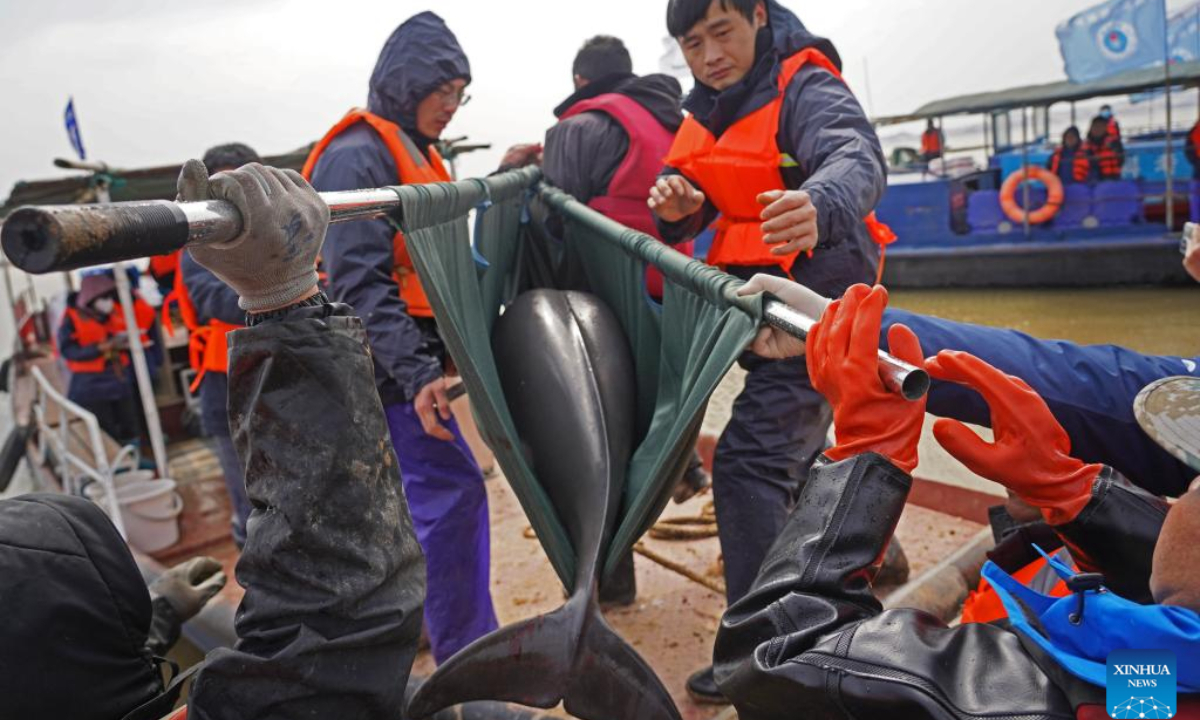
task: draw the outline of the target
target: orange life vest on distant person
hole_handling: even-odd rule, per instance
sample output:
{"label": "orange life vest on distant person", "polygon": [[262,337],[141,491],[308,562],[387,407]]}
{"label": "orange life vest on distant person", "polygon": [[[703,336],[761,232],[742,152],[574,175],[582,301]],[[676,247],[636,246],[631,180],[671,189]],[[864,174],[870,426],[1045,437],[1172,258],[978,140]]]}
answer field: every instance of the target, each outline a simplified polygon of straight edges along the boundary
{"label": "orange life vest on distant person", "polygon": [[[398,171],[400,184],[424,184],[452,181],[436,149],[430,145],[428,161],[410,138],[399,126],[363,109],[353,109],[333,127],[314,147],[303,168],[302,175],[310,180],[320,157],[333,139],[359,122],[365,122],[378,133],[390,153]],[[433,317],[433,312],[407,250],[403,233],[397,232],[393,238],[393,272],[401,297],[407,305],[409,314],[416,317]]]}
{"label": "orange life vest on distant person", "polygon": [[[140,297],[134,296],[133,305],[135,320],[140,331],[141,342],[144,348],[151,343],[150,332],[153,326],[156,314],[154,309]],[[114,333],[125,332],[126,326],[123,306],[118,302],[114,309],[109,322],[111,328]]]}
{"label": "orange life vest on distant person", "polygon": [[1104,180],[1113,180],[1118,179],[1122,176],[1124,159],[1122,155],[1117,153],[1114,144],[1118,138],[1107,136],[1099,144],[1089,139],[1085,146],[1094,158],[1097,164],[1100,178]]}
{"label": "orange life vest on distant person", "polygon": [[[80,346],[85,347],[97,345],[111,338],[114,331],[112,322],[102,323],[95,319],[80,312],[74,307],[68,307],[65,312],[66,316],[70,318],[74,328],[73,337]],[[97,374],[106,372],[110,358],[102,355],[92,360],[71,360],[64,357],[68,369],[74,374],[88,373]],[[127,354],[119,353],[120,363],[123,367],[129,365],[129,360]]]}
{"label": "orange life vest on distant person", "polygon": [[921,149],[922,155],[929,157],[940,157],[943,153],[942,133],[939,129],[934,128],[925,130],[921,139]]}
{"label": "orange life vest on distant person", "polygon": [[187,290],[181,267],[175,276],[173,290],[164,301],[162,313],[163,325],[167,332],[174,335],[174,328],[169,313],[169,304],[178,303],[180,315],[189,333],[189,365],[197,373],[190,388],[194,394],[208,371],[227,375],[229,369],[228,352],[228,333],[244,327],[213,319],[202,325],[198,314]]}
{"label": "orange life vest on distant person", "polygon": [[[786,89],[795,75],[808,64],[815,64],[842,80],[837,67],[820,51],[810,48],[794,54],[782,63],[778,81],[779,97],[736,122],[717,138],[692,116],[687,117],[676,136],[665,163],[697,183],[722,214],[715,225],[716,233],[707,261],[717,267],[778,265],[788,273],[798,253],[777,257],[763,241],[761,213],[763,209],[756,199],[760,193],[786,189],[781,169],[785,162],[795,162],[783,155],[776,140]],[[885,246],[897,238],[891,230],[877,220],[873,211],[865,220],[869,234],[878,245]]]}
{"label": "orange life vest on distant person", "polygon": [[[1075,182],[1083,183],[1087,181],[1090,174],[1091,164],[1089,156],[1082,144],[1076,150],[1071,159],[1072,167],[1072,177]],[[1059,173],[1066,148],[1058,147],[1052,156],[1049,170],[1054,174],[1061,177]]]}
{"label": "orange life vest on distant person", "polygon": [[150,273],[156,280],[160,280],[171,274],[179,272],[180,262],[180,254],[183,250],[179,250],[169,254],[150,257],[149,268]]}

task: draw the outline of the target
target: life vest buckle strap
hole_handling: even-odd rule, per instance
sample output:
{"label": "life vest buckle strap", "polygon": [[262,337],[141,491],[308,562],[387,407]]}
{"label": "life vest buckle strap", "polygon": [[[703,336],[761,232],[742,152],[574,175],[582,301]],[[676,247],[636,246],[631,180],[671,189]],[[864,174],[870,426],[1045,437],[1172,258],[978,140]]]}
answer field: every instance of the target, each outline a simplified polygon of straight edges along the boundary
{"label": "life vest buckle strap", "polygon": [[1065,581],[1069,590],[1076,595],[1076,607],[1068,618],[1072,625],[1079,625],[1083,622],[1086,600],[1086,593],[1091,592],[1103,592],[1106,577],[1099,573],[1081,573],[1073,576]]}

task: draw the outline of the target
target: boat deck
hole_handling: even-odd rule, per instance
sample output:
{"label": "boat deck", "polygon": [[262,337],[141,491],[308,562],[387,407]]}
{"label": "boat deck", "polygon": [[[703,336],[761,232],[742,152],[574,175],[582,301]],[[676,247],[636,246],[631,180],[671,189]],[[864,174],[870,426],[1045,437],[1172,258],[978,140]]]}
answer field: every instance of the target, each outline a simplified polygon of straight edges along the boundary
{"label": "boat deck", "polygon": [[[684,720],[706,720],[722,713],[723,707],[693,703],[684,689],[687,676],[710,661],[713,641],[725,605],[719,544],[715,536],[686,540],[669,540],[647,536],[640,545],[665,565],[639,554],[635,560],[639,594],[633,606],[606,611],[607,619],[653,666],[678,705]],[[190,439],[168,443],[170,473],[185,500],[180,543],[151,557],[135,553],[144,575],[150,580],[165,568],[199,554],[214,556],[224,564],[231,581],[213,603],[185,628],[185,635],[201,652],[235,642],[233,616],[245,592],[236,582],[237,551],[229,532],[230,509],[220,467],[206,440]],[[506,624],[557,609],[564,601],[563,590],[538,543],[515,496],[498,471],[487,480],[491,526],[492,593],[499,621]],[[913,580],[974,540],[983,528],[982,508],[995,497],[967,487],[920,481],[895,535],[908,555]],[[700,450],[710,459],[715,439],[712,428],[720,428],[740,387],[741,373],[736,368],[713,397]],[[712,498],[705,492],[682,505],[669,505],[663,518],[700,517]],[[417,656],[413,673],[427,677],[436,667],[427,649]],[[178,659],[198,660],[201,656],[185,647]],[[43,482],[56,484],[50,468],[42,467]],[[487,468],[492,462],[484,456],[480,464]]]}

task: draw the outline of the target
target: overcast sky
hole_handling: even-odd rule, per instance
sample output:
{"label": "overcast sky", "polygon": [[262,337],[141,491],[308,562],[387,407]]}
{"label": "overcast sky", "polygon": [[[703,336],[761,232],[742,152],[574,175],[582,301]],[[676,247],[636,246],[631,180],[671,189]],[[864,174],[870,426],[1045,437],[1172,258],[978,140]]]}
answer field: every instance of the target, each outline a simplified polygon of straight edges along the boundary
{"label": "overcast sky", "polygon": [[[319,138],[349,107],[365,103],[367,80],[385,38],[406,17],[429,8],[441,14],[457,34],[473,65],[472,99],[446,133],[494,143],[494,150],[465,159],[460,174],[483,174],[495,167],[502,149],[515,142],[537,140],[552,121],[551,109],[570,92],[570,64],[583,39],[602,32],[625,39],[639,73],[657,71],[663,50],[665,0],[447,0],[440,2],[397,0],[208,0],[202,3],[167,0],[110,0],[88,4],[72,0],[0,1],[0,198],[19,180],[55,177],[52,158],[72,154],[61,119],[68,96],[73,96],[88,156],[121,168],[180,162],[219,142],[246,141],[265,155],[291,150]],[[833,39],[843,56],[848,80],[872,115],[903,113],[938,97],[1060,79],[1064,76],[1053,28],[1062,20],[1096,0],[784,0],[813,31]],[[1188,0],[1170,0],[1171,9]]]}

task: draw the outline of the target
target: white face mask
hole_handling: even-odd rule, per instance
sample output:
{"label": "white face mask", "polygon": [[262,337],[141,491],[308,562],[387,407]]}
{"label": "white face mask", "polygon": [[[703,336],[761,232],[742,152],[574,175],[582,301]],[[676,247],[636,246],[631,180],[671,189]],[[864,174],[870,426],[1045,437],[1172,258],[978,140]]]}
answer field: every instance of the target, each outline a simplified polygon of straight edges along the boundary
{"label": "white face mask", "polygon": [[110,314],[113,310],[115,306],[113,299],[109,298],[101,298],[93,302],[92,307],[99,313],[105,315]]}

